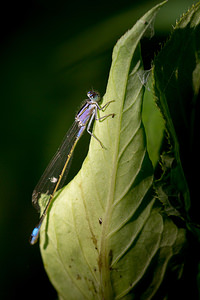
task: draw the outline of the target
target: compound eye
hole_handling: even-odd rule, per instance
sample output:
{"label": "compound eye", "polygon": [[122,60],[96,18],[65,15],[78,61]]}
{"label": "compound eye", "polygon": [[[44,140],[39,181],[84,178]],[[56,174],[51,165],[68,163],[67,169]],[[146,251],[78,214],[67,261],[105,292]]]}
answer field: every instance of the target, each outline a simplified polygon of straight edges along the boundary
{"label": "compound eye", "polygon": [[89,91],[87,94],[88,98],[91,100],[95,101],[99,101],[100,99],[100,94],[99,96],[98,92],[93,91]]}

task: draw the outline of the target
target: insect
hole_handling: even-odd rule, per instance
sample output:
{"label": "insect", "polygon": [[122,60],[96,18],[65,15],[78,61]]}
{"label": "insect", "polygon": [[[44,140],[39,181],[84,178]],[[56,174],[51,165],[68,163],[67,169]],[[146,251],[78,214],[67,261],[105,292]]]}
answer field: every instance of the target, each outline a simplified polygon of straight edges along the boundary
{"label": "insect", "polygon": [[47,167],[38,183],[35,188],[32,195],[32,202],[34,206],[38,209],[39,208],[38,201],[42,195],[47,195],[48,199],[46,205],[37,225],[33,230],[31,234],[30,241],[31,246],[36,243],[38,239],[41,226],[44,219],[48,211],[50,205],[54,197],[56,191],[64,185],[69,169],[70,162],[72,158],[72,155],[77,143],[86,129],[89,134],[98,141],[101,147],[104,148],[102,143],[91,131],[92,120],[100,121],[110,116],[113,118],[115,114],[110,114],[99,117],[99,111],[103,111],[113,100],[108,102],[101,108],[98,103],[100,99],[99,93],[95,91],[89,91],[87,94],[88,98],[86,100],[84,104],[75,117],[75,120],[73,124],[66,134],[60,146]]}

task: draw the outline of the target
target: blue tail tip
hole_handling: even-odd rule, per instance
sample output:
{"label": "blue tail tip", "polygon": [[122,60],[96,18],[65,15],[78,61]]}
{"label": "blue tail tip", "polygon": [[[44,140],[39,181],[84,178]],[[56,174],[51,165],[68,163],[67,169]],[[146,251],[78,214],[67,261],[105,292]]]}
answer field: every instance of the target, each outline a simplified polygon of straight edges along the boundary
{"label": "blue tail tip", "polygon": [[39,234],[39,228],[37,227],[36,226],[33,230],[29,241],[31,245],[33,245],[37,242]]}

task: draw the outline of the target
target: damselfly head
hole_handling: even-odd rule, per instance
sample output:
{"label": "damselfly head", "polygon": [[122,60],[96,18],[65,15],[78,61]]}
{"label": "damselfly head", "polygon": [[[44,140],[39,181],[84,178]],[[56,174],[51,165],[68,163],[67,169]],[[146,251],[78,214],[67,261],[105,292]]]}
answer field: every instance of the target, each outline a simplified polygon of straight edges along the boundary
{"label": "damselfly head", "polygon": [[87,95],[90,100],[98,102],[100,100],[100,96],[98,92],[93,91],[89,91],[87,94]]}

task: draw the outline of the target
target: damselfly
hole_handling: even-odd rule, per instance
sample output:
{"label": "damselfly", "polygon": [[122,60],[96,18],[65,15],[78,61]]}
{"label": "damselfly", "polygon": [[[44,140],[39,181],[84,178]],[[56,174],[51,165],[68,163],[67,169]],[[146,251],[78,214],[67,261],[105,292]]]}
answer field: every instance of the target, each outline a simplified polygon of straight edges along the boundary
{"label": "damselfly", "polygon": [[48,211],[50,205],[54,197],[56,191],[61,188],[64,184],[68,173],[69,167],[73,152],[77,143],[85,130],[86,129],[89,134],[97,140],[102,148],[104,148],[102,143],[91,131],[91,127],[93,119],[100,121],[110,116],[114,118],[114,114],[110,114],[99,117],[99,112],[105,109],[113,100],[108,102],[102,107],[99,106],[98,101],[101,99],[98,93],[94,91],[89,91],[87,94],[88,98],[76,116],[73,124],[66,134],[60,146],[44,172],[40,180],[36,186],[33,192],[32,197],[32,202],[34,206],[38,209],[39,208],[38,201],[40,197],[44,195],[48,196],[47,202],[44,210],[41,216],[38,224],[33,230],[30,239],[30,244],[32,245],[36,243],[38,239],[41,226],[44,219]]}

